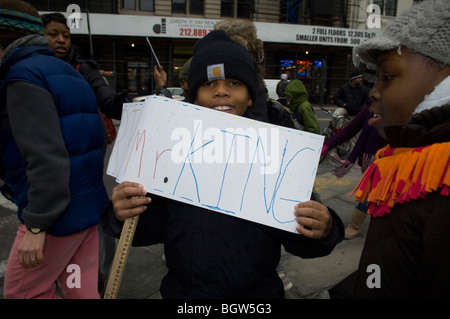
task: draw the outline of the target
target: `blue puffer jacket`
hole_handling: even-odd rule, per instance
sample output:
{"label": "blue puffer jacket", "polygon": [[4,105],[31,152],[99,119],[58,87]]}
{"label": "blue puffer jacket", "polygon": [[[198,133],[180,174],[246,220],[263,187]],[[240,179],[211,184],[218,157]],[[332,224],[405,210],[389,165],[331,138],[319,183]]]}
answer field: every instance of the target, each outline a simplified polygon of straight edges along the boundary
{"label": "blue puffer jacket", "polygon": [[[4,111],[6,107],[6,87],[13,82],[25,82],[50,92],[58,114],[65,146],[70,160],[70,201],[65,210],[58,213],[53,222],[46,231],[50,234],[56,236],[64,236],[81,231],[99,223],[99,217],[108,201],[108,196],[103,181],[103,173],[105,134],[94,93],[89,85],[81,75],[70,65],[54,57],[52,52],[49,48],[41,46],[16,47],[8,56],[2,65],[2,73],[6,75],[0,86],[0,110]],[[6,184],[12,190],[13,200],[17,205],[19,219],[24,223],[22,212],[27,207],[29,186],[26,173],[27,169],[27,162],[22,156],[10,129],[3,126],[0,135],[0,147],[6,172],[4,179]],[[39,108],[39,100],[35,105]]]}

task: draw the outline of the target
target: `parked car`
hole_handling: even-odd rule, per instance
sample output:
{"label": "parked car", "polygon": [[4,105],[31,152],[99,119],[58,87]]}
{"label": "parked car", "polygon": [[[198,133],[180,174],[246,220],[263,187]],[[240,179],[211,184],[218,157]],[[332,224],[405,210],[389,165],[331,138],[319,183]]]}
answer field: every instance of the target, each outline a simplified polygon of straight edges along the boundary
{"label": "parked car", "polygon": [[[173,99],[178,100],[180,101],[184,99],[183,90],[182,88],[178,87],[168,87],[167,89],[171,92],[172,96]],[[133,99],[133,102],[143,102],[149,95],[145,95],[147,96],[139,96]]]}

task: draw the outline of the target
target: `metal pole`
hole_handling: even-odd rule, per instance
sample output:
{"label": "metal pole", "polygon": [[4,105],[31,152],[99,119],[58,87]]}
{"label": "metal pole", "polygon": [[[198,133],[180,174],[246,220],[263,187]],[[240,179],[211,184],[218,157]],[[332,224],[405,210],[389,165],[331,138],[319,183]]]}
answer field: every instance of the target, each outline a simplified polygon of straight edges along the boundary
{"label": "metal pole", "polygon": [[115,84],[116,89],[117,91],[118,81],[117,75],[116,62],[116,47],[115,38],[113,41],[113,76]]}
{"label": "metal pole", "polygon": [[92,37],[90,27],[90,22],[89,11],[87,8],[87,23],[89,39],[90,51],[90,59],[93,59],[93,50]]}

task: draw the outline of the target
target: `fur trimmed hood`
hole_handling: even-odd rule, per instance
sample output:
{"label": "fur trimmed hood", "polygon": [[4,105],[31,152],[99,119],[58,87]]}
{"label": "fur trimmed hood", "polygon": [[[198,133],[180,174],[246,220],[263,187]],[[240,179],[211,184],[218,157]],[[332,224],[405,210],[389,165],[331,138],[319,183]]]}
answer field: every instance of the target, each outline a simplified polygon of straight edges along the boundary
{"label": "fur trimmed hood", "polygon": [[237,19],[231,19],[227,20],[224,20],[217,23],[214,28],[216,30],[224,30],[230,37],[230,38],[246,47],[250,53],[254,62],[259,64],[263,62],[264,58],[264,54],[263,43],[257,36],[256,28],[253,23],[253,22],[245,20]]}

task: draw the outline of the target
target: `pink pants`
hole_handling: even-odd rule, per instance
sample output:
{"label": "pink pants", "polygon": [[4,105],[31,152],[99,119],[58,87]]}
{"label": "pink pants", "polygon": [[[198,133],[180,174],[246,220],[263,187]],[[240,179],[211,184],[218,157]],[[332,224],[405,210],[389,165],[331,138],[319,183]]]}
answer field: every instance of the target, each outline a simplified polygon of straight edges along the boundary
{"label": "pink pants", "polygon": [[68,236],[58,237],[47,234],[44,249],[44,264],[31,268],[22,268],[18,262],[18,246],[24,236],[26,229],[24,225],[20,225],[9,256],[4,281],[4,299],[30,299],[34,298],[49,299],[57,299],[62,298],[55,293],[57,285],[65,298],[74,299],[98,299],[98,229],[96,225],[86,230]]}

